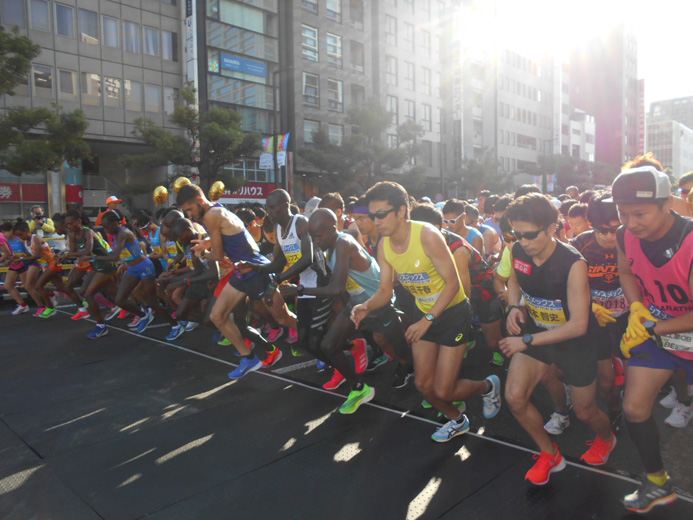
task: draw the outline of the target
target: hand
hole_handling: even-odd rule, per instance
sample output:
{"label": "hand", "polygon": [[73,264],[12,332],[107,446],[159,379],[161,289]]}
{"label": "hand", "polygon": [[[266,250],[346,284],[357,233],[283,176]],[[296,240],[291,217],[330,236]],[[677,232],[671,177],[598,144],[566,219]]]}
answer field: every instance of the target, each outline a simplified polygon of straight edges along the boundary
{"label": "hand", "polygon": [[359,304],[353,307],[351,314],[351,319],[355,326],[358,330],[361,321],[367,317],[370,312],[365,303],[363,304]]}
{"label": "hand", "polygon": [[630,351],[634,348],[643,343],[647,338],[643,339],[638,336],[630,336],[627,331],[622,337],[620,345],[621,350],[625,358],[628,359],[631,357]]}
{"label": "hand", "polygon": [[517,335],[521,334],[522,330],[522,325],[526,323],[525,311],[520,309],[514,306],[510,311],[507,318],[507,329],[510,334]]}
{"label": "hand", "polygon": [[647,339],[651,336],[647,330],[642,324],[643,322],[648,320],[657,322],[658,321],[641,302],[633,302],[630,307],[630,312],[628,328],[627,328],[626,333],[629,337],[634,339],[636,337],[641,339],[641,342]]}
{"label": "hand", "polygon": [[280,292],[283,297],[293,297],[297,296],[297,286],[292,284],[281,284],[278,288]]}
{"label": "hand", "polygon": [[615,323],[616,319],[612,317],[612,312],[602,306],[592,302],[592,310],[596,317],[598,321],[600,326],[605,327],[609,323]]}
{"label": "hand", "polygon": [[503,305],[507,305],[508,303],[508,293],[507,289],[505,289],[497,293],[497,295],[499,299]]}
{"label": "hand", "polygon": [[207,250],[211,248],[211,239],[195,239],[191,242],[195,244],[195,245],[191,247],[191,250],[195,252],[199,251],[201,252]]}
{"label": "hand", "polygon": [[524,342],[521,337],[514,336],[504,338],[499,342],[499,346],[500,350],[505,356],[509,358],[516,353],[525,351],[527,349],[527,345]]}
{"label": "hand", "polygon": [[248,262],[242,261],[235,263],[235,267],[238,272],[243,275],[251,272],[255,270],[255,266],[252,264]]}
{"label": "hand", "polygon": [[426,333],[431,326],[433,322],[425,319],[426,318],[421,318],[419,321],[413,324],[406,330],[405,335],[406,338],[409,343],[414,343],[420,340],[422,336]]}
{"label": "hand", "polygon": [[219,263],[219,265],[220,269],[227,272],[235,269],[235,264],[228,257],[224,257]]}

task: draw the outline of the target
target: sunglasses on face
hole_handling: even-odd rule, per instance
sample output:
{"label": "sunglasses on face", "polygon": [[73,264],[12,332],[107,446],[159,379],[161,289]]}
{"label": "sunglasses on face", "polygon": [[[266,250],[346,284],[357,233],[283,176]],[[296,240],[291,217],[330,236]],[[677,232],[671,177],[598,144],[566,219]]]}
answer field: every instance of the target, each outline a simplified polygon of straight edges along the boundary
{"label": "sunglasses on face", "polygon": [[386,218],[388,214],[395,211],[395,210],[394,206],[393,208],[380,210],[374,213],[368,213],[369,218],[372,220],[378,219],[381,220]]}
{"label": "sunglasses on face", "polygon": [[616,233],[620,226],[615,226],[617,227],[595,227],[595,231],[600,234],[604,235],[609,234],[616,234]]}
{"label": "sunglasses on face", "polygon": [[466,214],[464,213],[460,214],[458,217],[451,219],[443,219],[443,222],[446,224],[451,225],[455,225],[457,222],[458,221],[464,218]]}
{"label": "sunglasses on face", "polygon": [[511,234],[503,234],[503,238],[505,242],[514,242],[516,239],[515,235]]}
{"label": "sunglasses on face", "polygon": [[533,240],[537,238],[540,234],[548,229],[548,226],[535,231],[527,232],[523,233],[513,230],[513,233],[518,241],[523,239],[528,240]]}

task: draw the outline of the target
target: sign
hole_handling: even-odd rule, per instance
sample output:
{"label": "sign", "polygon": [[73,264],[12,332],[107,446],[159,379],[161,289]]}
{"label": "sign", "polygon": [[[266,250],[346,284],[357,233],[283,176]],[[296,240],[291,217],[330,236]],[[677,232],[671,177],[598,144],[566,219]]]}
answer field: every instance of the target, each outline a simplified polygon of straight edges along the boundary
{"label": "sign", "polygon": [[65,185],[65,193],[66,203],[78,204],[82,204],[84,202],[83,195],[83,190],[81,185]]}
{"label": "sign", "polygon": [[443,195],[439,193],[435,196],[435,200],[438,202],[441,202],[443,199]]}
{"label": "sign", "polygon": [[274,183],[248,183],[248,184],[233,192],[226,191],[218,201],[223,204],[237,204],[243,202],[259,202],[264,203],[267,197],[275,188]]}
{"label": "sign", "polygon": [[22,201],[27,202],[47,202],[48,198],[47,188],[45,184],[23,184],[20,191],[20,183],[2,183],[0,186],[0,202],[18,202]]}
{"label": "sign", "polygon": [[193,1],[191,0],[186,0],[186,17],[192,17],[193,13]]}
{"label": "sign", "polygon": [[[287,150],[290,136],[290,133],[289,133],[278,135],[277,148],[278,151]],[[274,152],[274,137],[270,136],[262,139],[263,150],[267,152]]]}
{"label": "sign", "polygon": [[267,77],[267,67],[265,63],[223,53],[221,55],[221,68],[240,72],[252,75],[263,77]]}
{"label": "sign", "polygon": [[273,169],[274,167],[273,154],[271,153],[264,153],[260,155],[259,166],[260,169]]}

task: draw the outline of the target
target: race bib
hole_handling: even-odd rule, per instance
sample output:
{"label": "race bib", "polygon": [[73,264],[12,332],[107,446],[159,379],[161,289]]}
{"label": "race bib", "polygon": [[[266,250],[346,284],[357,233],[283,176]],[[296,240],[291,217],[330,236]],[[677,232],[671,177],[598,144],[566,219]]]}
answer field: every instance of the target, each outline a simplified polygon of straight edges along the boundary
{"label": "race bib", "polygon": [[629,312],[629,305],[621,287],[608,291],[593,289],[591,291],[592,297],[592,301],[610,311],[614,317],[618,317],[628,312]]}
{"label": "race bib", "polygon": [[155,254],[162,254],[163,252],[161,246],[153,246],[153,250]]}
{"label": "race bib", "polygon": [[666,335],[661,335],[660,338],[662,346],[666,350],[674,352],[686,352],[693,353],[693,333],[673,333]]}
{"label": "race bib", "polygon": [[405,274],[396,273],[397,281],[419,301],[425,303],[433,303],[438,300],[440,294],[435,292],[432,285],[432,281],[428,273],[403,273]]}
{"label": "race bib", "polygon": [[566,317],[561,300],[552,300],[534,297],[523,292],[526,307],[535,324],[539,327],[546,329],[552,329],[566,323]]}
{"label": "race bib", "polygon": [[346,283],[346,289],[349,294],[353,296],[357,296],[365,292],[365,289],[359,285],[350,277],[348,277]]}

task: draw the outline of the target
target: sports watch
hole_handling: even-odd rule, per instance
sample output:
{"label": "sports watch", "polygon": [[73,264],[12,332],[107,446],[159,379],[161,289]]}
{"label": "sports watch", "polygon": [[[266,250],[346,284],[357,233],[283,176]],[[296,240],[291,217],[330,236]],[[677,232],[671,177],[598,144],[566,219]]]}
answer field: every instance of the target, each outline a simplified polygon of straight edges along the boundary
{"label": "sports watch", "polygon": [[654,328],[656,324],[656,322],[652,320],[647,320],[643,322],[643,325],[647,331],[651,336],[655,336],[656,334],[654,330]]}
{"label": "sports watch", "polygon": [[533,337],[531,334],[525,334],[522,338],[523,343],[528,347],[532,345]]}
{"label": "sports watch", "polygon": [[296,292],[298,296],[304,296],[304,286],[301,284],[300,284],[296,286]]}
{"label": "sports watch", "polygon": [[430,322],[433,322],[435,320],[435,316],[431,313],[429,313],[425,315],[425,319]]}

